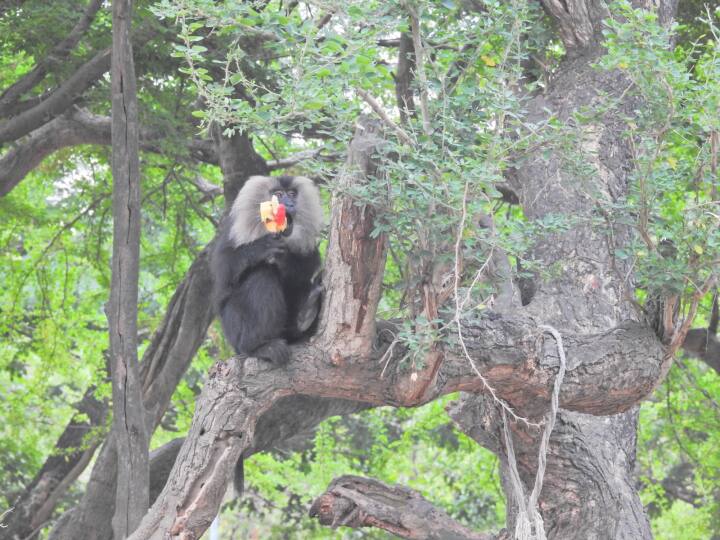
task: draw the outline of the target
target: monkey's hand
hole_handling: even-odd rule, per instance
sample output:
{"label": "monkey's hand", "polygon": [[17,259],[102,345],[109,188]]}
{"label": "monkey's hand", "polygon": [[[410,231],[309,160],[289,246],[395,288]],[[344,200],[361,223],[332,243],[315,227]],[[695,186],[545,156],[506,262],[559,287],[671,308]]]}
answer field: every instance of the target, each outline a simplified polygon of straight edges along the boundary
{"label": "monkey's hand", "polygon": [[283,239],[277,235],[268,234],[252,242],[241,245],[236,248],[226,250],[226,266],[231,269],[231,273],[228,277],[231,283],[236,283],[241,280],[243,276],[246,272],[259,265],[266,263],[277,264],[283,260],[287,253],[287,247]]}
{"label": "monkey's hand", "polygon": [[280,265],[283,264],[288,253],[288,248],[284,240],[280,235],[273,234],[263,237],[268,239],[268,247],[263,261],[269,264]]}

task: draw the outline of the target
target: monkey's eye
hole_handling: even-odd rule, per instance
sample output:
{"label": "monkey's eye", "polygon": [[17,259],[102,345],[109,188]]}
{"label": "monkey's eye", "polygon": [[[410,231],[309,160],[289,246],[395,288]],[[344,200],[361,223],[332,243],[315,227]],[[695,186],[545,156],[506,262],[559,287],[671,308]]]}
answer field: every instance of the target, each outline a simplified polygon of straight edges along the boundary
{"label": "monkey's eye", "polygon": [[289,197],[294,198],[297,196],[297,191],[295,190],[289,190],[288,189],[287,194]]}
{"label": "monkey's eye", "polygon": [[284,192],[280,190],[277,190],[272,193],[272,194],[277,197],[279,198],[283,196],[284,194]]}

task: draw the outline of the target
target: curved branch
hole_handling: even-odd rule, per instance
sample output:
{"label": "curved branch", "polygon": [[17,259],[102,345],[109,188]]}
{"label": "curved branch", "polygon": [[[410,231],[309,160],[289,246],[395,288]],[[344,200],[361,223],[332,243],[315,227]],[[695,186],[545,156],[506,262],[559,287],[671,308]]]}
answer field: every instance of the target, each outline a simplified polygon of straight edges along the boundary
{"label": "curved branch", "polygon": [[45,58],[38,62],[34,69],[29,72],[3,92],[0,96],[0,117],[6,117],[15,107],[20,98],[28,91],[44,79],[48,71],[52,66],[60,64],[69,54],[73,50],[92,22],[97,12],[102,5],[102,0],[91,0],[82,16],[68,36],[54,47]]}
{"label": "curved branch", "polygon": [[[214,365],[197,405],[193,424],[165,488],[132,538],[160,538],[189,531],[198,536],[208,527],[217,512],[236,460],[252,448],[259,419],[281,399],[300,395],[361,401],[377,405],[416,406],[457,390],[481,392],[484,386],[464,357],[447,352],[435,381],[421,396],[417,396],[411,374],[397,372],[382,377],[381,349],[366,361],[353,361],[317,341],[294,348],[292,362],[280,370],[254,359],[234,359]],[[637,323],[602,334],[591,335],[581,334],[563,336],[570,365],[560,395],[561,406],[567,409],[596,414],[611,414],[626,410],[645,396],[652,388],[660,372],[663,350],[653,332]],[[546,410],[556,369],[555,344],[549,342],[546,350],[540,338],[542,333],[530,319],[504,318],[488,312],[483,318],[465,323],[468,349],[487,379],[501,396],[524,414],[540,414]],[[398,361],[403,354],[397,346],[391,362]],[[343,342],[335,342],[335,348],[343,348]],[[601,373],[614,373],[614,377],[604,377]],[[628,365],[627,358],[633,358],[633,365]]]}
{"label": "curved branch", "polygon": [[[23,143],[15,145],[0,158],[0,198],[8,193],[48,156],[60,149],[83,144],[109,145],[111,141],[110,131],[111,127],[110,117],[96,115],[81,109],[77,109],[68,114],[57,117],[33,132]],[[206,163],[217,164],[217,155],[210,140],[193,139],[188,142],[188,149],[192,157]],[[167,135],[161,131],[142,130],[140,146],[143,150],[162,154],[163,148],[157,143]]]}
{"label": "curved branch", "polygon": [[[448,344],[444,350],[438,347],[439,368],[431,379],[421,381],[398,366],[406,353],[399,345],[372,343],[376,333],[375,315],[385,257],[384,236],[373,237],[375,209],[335,194],[325,269],[327,293],[316,339],[293,348],[293,360],[280,370],[254,359],[234,359],[214,365],[198,402],[193,423],[171,474],[170,480],[132,538],[163,538],[178,535],[199,537],[214,519],[238,458],[253,447],[260,419],[281,400],[307,396],[365,402],[372,405],[417,406],[458,389],[481,394],[486,386],[457,345]],[[601,415],[612,414],[627,410],[648,394],[661,376],[665,350],[654,333],[642,324],[630,322],[611,330],[590,335],[577,330],[563,334],[568,365],[559,400],[564,409]],[[525,417],[540,418],[549,406],[551,388],[559,365],[555,340],[543,340],[542,317],[486,311],[461,320],[466,351],[495,392]],[[379,123],[366,119],[360,122],[349,152],[347,169],[338,179],[339,186],[383,175],[379,160],[384,145]]]}
{"label": "curved branch", "polygon": [[8,193],[31,171],[40,164],[45,157],[62,148],[82,144],[110,144],[110,119],[98,117],[83,111],[76,111],[70,116],[62,116],[55,118],[32,133],[27,141],[10,149],[0,160],[0,198]]}

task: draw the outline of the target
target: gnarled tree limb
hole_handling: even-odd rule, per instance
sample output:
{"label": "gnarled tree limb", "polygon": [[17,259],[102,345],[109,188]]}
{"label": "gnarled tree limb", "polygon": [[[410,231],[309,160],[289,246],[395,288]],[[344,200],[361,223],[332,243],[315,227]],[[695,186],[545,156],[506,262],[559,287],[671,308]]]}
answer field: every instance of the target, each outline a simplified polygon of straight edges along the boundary
{"label": "gnarled tree limb", "polygon": [[[254,359],[235,359],[214,365],[198,403],[192,427],[176,461],[168,483],[133,537],[137,539],[199,536],[214,519],[236,461],[253,447],[260,419],[279,402],[297,395],[361,401],[373,405],[416,406],[458,389],[481,393],[486,389],[463,354],[448,346],[434,380],[419,394],[411,374],[400,372],[394,365],[404,353],[398,346],[389,359],[390,367],[383,377],[383,347],[373,346],[375,322],[369,320],[381,291],[376,281],[384,262],[384,239],[369,237],[374,225],[374,211],[345,198],[335,198],[326,266],[329,287],[318,336],[308,343],[293,347],[293,361],[281,369],[274,369]],[[653,332],[641,324],[631,322],[602,333],[568,332],[562,335],[569,364],[559,401],[565,409],[609,415],[629,409],[651,390],[659,372],[664,350]],[[461,320],[468,352],[496,392],[523,414],[540,416],[547,409],[551,388],[557,370],[556,345],[552,339],[545,343],[536,320],[520,313],[502,314],[487,311],[480,316]],[[350,151],[348,175],[339,181],[361,181],[363,175],[376,174],[382,143],[375,126],[361,125]]]}
{"label": "gnarled tree limb", "polygon": [[333,480],[325,493],[316,498],[310,510],[310,517],[317,517],[321,524],[333,527],[344,526],[353,528],[372,527],[383,529],[399,537],[414,540],[493,540],[496,536],[474,532],[455,521],[442,510],[436,507],[417,492],[402,486],[390,486],[373,479],[347,475]]}

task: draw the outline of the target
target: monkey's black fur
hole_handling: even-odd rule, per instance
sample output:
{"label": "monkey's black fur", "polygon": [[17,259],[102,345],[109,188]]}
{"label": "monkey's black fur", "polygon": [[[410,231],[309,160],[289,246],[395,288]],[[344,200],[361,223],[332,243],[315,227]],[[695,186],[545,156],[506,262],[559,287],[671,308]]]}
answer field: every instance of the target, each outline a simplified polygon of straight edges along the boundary
{"label": "monkey's black fur", "polygon": [[[218,243],[213,253],[211,265],[214,279],[214,302],[226,337],[237,353],[266,359],[284,365],[289,359],[288,342],[297,341],[315,330],[322,292],[318,276],[321,260],[315,241],[321,219],[319,198],[315,187],[308,179],[295,177],[252,177],[239,193],[231,211],[225,220]],[[256,226],[260,222],[259,204],[273,193],[296,193],[288,203],[288,228],[281,234],[266,233],[264,229]]]}

